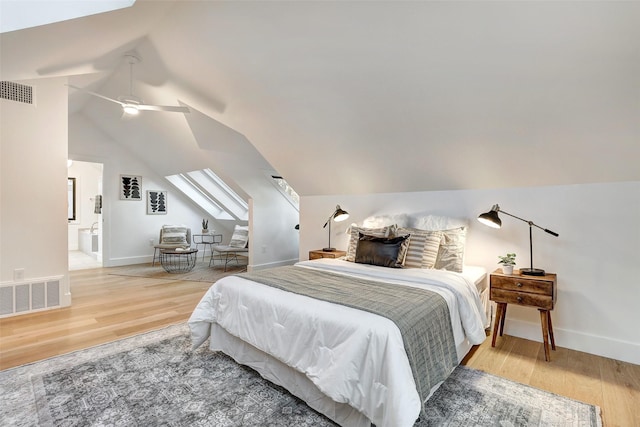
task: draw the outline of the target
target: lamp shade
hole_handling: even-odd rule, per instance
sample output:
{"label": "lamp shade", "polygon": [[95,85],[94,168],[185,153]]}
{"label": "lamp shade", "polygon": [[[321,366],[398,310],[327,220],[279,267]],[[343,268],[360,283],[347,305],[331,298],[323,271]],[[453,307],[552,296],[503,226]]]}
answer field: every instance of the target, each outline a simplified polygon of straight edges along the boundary
{"label": "lamp shade", "polygon": [[498,214],[499,209],[498,205],[494,205],[489,212],[484,213],[478,216],[478,221],[490,227],[495,228],[501,228],[502,222]]}
{"label": "lamp shade", "polygon": [[349,216],[348,212],[347,212],[342,209],[341,209],[339,205],[336,205],[336,210],[333,216],[333,220],[336,222],[340,222],[346,220]]}

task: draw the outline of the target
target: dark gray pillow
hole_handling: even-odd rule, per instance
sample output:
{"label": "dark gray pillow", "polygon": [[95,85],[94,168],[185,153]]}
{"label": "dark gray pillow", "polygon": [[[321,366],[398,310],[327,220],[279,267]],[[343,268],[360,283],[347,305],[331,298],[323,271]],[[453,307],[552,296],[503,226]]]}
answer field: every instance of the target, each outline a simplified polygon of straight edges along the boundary
{"label": "dark gray pillow", "polygon": [[355,257],[355,262],[360,263],[393,268],[402,268],[406,254],[410,235],[406,235],[390,238],[371,236],[359,233],[359,237]]}

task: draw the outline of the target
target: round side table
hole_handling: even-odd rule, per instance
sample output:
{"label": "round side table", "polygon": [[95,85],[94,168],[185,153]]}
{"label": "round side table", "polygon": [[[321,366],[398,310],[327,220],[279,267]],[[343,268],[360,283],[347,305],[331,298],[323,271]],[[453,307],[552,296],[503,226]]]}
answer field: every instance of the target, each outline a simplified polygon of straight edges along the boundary
{"label": "round side table", "polygon": [[190,271],[194,268],[196,261],[198,249],[189,248],[184,250],[172,249],[164,249],[160,250],[160,262],[164,269],[169,273],[182,273]]}

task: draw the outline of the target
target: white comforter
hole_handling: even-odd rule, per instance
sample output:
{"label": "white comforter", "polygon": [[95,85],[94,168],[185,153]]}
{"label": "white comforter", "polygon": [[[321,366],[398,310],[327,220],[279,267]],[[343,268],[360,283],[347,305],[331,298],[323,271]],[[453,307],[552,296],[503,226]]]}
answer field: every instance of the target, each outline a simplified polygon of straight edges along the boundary
{"label": "white comforter", "polygon": [[[210,325],[215,322],[228,332],[304,374],[325,394],[337,402],[347,403],[364,414],[379,427],[390,426],[397,427],[412,426],[419,415],[421,405],[399,330],[393,322],[377,315],[279,290],[235,276],[227,276],[211,286],[194,311],[189,321],[194,348],[200,345],[210,336]],[[473,344],[479,344],[485,339],[484,326],[486,318],[475,284],[460,274],[437,270],[382,268],[331,259],[298,262],[300,267],[326,269],[342,274],[360,276],[370,279],[429,289],[443,296],[449,307],[456,346],[466,338]]]}

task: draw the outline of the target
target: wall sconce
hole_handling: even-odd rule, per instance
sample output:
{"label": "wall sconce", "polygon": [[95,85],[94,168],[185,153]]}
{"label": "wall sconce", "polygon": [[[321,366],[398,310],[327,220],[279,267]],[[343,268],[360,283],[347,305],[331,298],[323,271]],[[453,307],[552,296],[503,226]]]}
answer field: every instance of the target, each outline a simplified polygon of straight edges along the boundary
{"label": "wall sconce", "polygon": [[335,251],[335,248],[331,247],[331,221],[340,222],[346,220],[349,216],[348,212],[341,209],[339,205],[336,205],[335,211],[329,216],[328,220],[324,224],[323,228],[326,228],[329,224],[329,236],[328,247],[324,248],[323,247],[323,251],[330,252]]}
{"label": "wall sconce", "polygon": [[497,212],[501,212],[507,215],[513,217],[529,224],[530,252],[530,268],[520,269],[521,274],[525,275],[540,276],[546,275],[544,269],[537,269],[533,267],[532,231],[532,227],[536,227],[558,238],[559,234],[537,225],[532,222],[516,216],[501,210],[498,204],[492,206],[491,210],[478,216],[478,221],[493,228],[500,228],[502,223]]}

